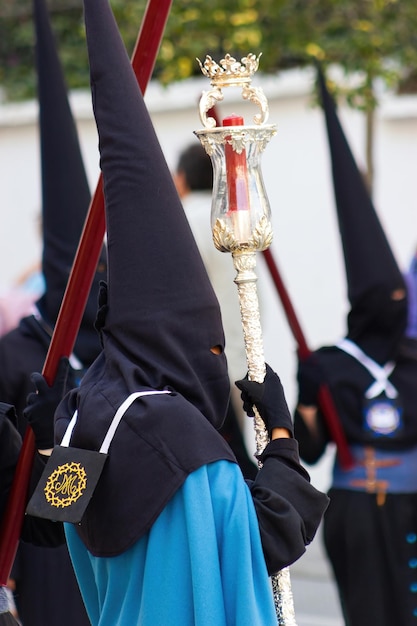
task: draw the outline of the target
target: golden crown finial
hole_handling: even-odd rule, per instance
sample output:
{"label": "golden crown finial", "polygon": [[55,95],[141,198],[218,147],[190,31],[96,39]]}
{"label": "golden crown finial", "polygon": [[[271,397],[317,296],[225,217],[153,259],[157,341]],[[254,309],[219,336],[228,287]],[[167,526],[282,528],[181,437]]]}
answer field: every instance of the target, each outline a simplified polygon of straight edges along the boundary
{"label": "golden crown finial", "polygon": [[203,74],[210,79],[213,86],[222,87],[241,85],[247,84],[251,82],[252,77],[259,67],[259,60],[262,53],[257,56],[250,53],[239,61],[227,53],[224,58],[218,63],[209,55],[207,55],[203,64],[197,57],[197,60]]}
{"label": "golden crown finial", "polygon": [[256,88],[251,85],[251,80],[259,65],[259,60],[262,53],[257,56],[254,54],[250,53],[238,61],[227,52],[219,63],[215,62],[210,55],[206,56],[204,63],[197,59],[203,74],[211,80],[212,90],[203,92],[199,104],[200,118],[205,128],[214,128],[216,125],[216,120],[212,117],[207,116],[208,111],[219,102],[223,100],[224,96],[222,89],[226,87],[240,87],[242,90],[242,99],[251,101],[261,108],[261,112],[253,118],[256,125],[265,123],[268,117],[268,106],[266,98],[261,88]]}

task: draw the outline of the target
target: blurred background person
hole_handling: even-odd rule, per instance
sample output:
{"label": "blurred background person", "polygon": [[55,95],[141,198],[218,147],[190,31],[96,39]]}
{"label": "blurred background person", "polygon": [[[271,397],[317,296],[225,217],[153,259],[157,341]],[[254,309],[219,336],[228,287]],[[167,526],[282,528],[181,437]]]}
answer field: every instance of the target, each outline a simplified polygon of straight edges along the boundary
{"label": "blurred background person", "polygon": [[347,335],[335,345],[322,347],[299,364],[298,377],[299,388],[297,409],[295,413],[295,435],[299,441],[301,458],[312,465],[320,459],[331,440],[318,398],[320,385],[328,385],[353,459],[353,467],[342,468],[336,456],[329,495],[330,503],[324,517],[324,544],[334,572],[346,626],[393,625],[412,626],[416,621],[417,607],[415,565],[417,557],[417,356],[403,351],[409,311],[406,285],[346,140],[323,76],[319,72],[319,81],[329,140],[337,214],[344,256],[350,311],[347,315]]}

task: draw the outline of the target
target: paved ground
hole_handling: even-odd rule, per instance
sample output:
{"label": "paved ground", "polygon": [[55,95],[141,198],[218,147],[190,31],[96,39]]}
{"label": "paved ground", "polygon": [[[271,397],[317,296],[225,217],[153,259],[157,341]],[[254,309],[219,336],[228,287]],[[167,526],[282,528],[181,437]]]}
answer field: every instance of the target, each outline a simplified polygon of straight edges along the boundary
{"label": "paved ground", "polygon": [[321,533],[319,532],[313,542],[308,548],[306,554],[290,568],[291,582],[297,626],[345,626],[341,613],[335,584],[322,545]]}

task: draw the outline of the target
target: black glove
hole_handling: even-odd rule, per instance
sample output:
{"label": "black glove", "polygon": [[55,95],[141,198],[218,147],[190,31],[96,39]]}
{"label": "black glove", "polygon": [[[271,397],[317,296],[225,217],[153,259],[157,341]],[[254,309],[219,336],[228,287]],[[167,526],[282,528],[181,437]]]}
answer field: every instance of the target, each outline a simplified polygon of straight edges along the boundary
{"label": "black glove", "polygon": [[297,378],[299,390],[298,403],[308,406],[316,406],[318,401],[317,398],[320,386],[322,386],[325,382],[325,375],[316,355],[312,354],[304,360],[299,361],[298,367]]}
{"label": "black glove", "polygon": [[41,373],[33,373],[30,378],[38,391],[30,393],[27,397],[27,405],[23,412],[23,415],[33,429],[37,449],[45,450],[54,447],[54,416],[56,408],[68,389],[67,384],[69,378],[69,362],[67,357],[62,357],[59,364],[53,385],[50,387]]}
{"label": "black glove", "polygon": [[258,383],[253,381],[249,381],[247,375],[245,379],[234,382],[241,391],[241,396],[243,403],[243,407],[248,416],[254,417],[253,405],[255,405],[266,427],[270,437],[274,428],[286,428],[293,437],[293,426],[289,410],[285,399],[284,392],[281,382],[277,374],[266,363],[266,375],[263,383]]}

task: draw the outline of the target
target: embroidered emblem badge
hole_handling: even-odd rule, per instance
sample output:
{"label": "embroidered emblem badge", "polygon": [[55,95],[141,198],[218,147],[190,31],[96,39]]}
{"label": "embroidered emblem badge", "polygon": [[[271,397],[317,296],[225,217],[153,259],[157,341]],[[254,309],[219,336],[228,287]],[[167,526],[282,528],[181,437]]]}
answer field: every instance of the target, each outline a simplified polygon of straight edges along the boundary
{"label": "embroidered emblem badge", "polygon": [[392,435],[402,426],[401,409],[394,401],[383,395],[377,398],[367,401],[364,408],[364,414],[366,427],[374,433],[383,436],[388,436]]}
{"label": "embroidered emblem badge", "polygon": [[80,463],[71,462],[60,466],[50,475],[44,488],[46,500],[54,507],[65,507],[69,506],[80,498],[86,487],[87,483],[87,475],[85,469]]}

